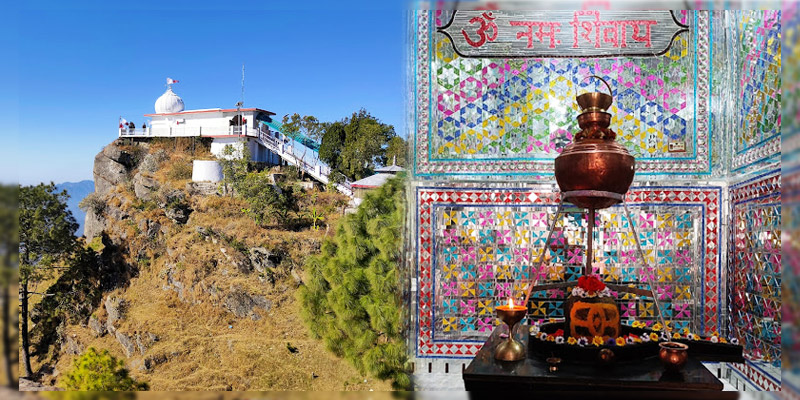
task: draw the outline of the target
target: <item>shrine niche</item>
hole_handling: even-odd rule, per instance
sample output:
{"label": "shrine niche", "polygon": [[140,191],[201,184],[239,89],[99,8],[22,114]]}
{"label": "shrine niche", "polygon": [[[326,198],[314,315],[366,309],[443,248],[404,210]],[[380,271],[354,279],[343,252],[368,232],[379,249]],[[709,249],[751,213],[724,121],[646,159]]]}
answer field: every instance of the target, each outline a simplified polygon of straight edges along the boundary
{"label": "shrine niche", "polygon": [[[780,366],[780,268],[780,117],[774,103],[780,92],[780,11],[672,11],[653,19],[669,16],[672,30],[650,31],[650,51],[641,40],[640,53],[569,53],[574,41],[573,23],[577,17],[579,34],[586,32],[582,22],[646,20],[647,14],[565,14],[549,18],[544,14],[468,12],[416,11],[413,17],[414,72],[411,91],[414,100],[413,159],[409,213],[414,277],[412,354],[417,358],[473,358],[501,322],[494,314],[509,298],[524,299],[531,284],[567,284],[532,293],[525,303],[529,313],[520,325],[540,325],[544,340],[562,328],[564,340],[582,335],[565,327],[544,326],[576,317],[586,337],[610,329],[604,336],[618,338],[623,334],[669,327],[669,333],[740,344],[748,360],[771,369]],[[607,92],[614,100],[607,110],[614,139],[636,159],[636,176],[620,203],[598,210],[592,223],[586,210],[567,205],[559,211],[564,198],[556,183],[555,160],[575,139],[611,137],[607,131],[582,132],[577,94]],[[620,291],[615,298],[616,308],[594,303],[567,310],[568,293],[582,275],[595,275],[606,285],[652,290],[652,296]],[[539,31],[538,21],[562,21],[552,43],[548,26]],[[501,43],[518,43],[512,53],[495,53]],[[562,49],[559,56],[535,52],[552,46]],[[617,23],[617,46],[622,46],[623,23]],[[621,327],[614,336],[614,313]],[[600,45],[614,46],[612,38]]]}

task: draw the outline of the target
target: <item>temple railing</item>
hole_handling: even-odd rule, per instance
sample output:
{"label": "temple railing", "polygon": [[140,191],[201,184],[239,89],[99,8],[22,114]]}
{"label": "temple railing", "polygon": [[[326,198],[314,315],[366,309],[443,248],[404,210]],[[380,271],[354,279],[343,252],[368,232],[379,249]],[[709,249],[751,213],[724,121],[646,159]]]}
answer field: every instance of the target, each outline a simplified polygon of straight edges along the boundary
{"label": "temple railing", "polygon": [[[318,152],[279,132],[272,131],[260,123],[256,128],[245,126],[230,126],[226,129],[191,126],[149,127],[138,129],[119,128],[119,138],[184,137],[220,137],[229,136],[234,137],[245,136],[255,138],[268,149],[279,156],[289,164],[293,165],[320,182],[327,185],[330,181],[331,169],[327,164],[320,160]],[[334,185],[340,192],[348,196],[353,197],[353,190],[348,180]]]}
{"label": "temple railing", "polygon": [[126,128],[119,128],[118,133],[119,137],[198,137],[202,136],[206,137],[230,135],[235,136],[243,135],[257,137],[262,128],[256,128],[245,126],[230,126],[226,128],[218,127],[181,126],[179,125],[166,127],[161,126],[132,129]]}

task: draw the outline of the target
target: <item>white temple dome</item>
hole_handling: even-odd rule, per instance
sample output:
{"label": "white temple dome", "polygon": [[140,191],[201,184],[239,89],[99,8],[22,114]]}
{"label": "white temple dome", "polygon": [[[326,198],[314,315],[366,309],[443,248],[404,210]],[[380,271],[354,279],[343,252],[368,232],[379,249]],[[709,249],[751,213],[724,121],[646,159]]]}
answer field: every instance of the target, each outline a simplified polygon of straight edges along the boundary
{"label": "white temple dome", "polygon": [[171,87],[155,101],[155,111],[157,114],[170,113],[175,113],[180,112],[184,110],[184,103],[182,99],[172,91]]}

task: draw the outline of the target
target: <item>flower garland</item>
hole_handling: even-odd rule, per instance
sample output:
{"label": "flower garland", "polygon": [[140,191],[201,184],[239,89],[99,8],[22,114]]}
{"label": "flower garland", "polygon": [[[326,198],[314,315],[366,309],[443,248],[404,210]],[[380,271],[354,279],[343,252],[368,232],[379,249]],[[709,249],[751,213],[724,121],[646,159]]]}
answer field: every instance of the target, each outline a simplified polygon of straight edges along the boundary
{"label": "flower garland", "polygon": [[[663,327],[657,323],[651,327],[652,332],[639,335],[632,333],[615,338],[595,336],[590,340],[583,337],[576,338],[571,336],[565,336],[563,329],[559,329],[554,332],[549,334],[541,331],[538,322],[530,327],[530,335],[535,337],[542,341],[552,342],[560,345],[564,344],[582,347],[593,346],[597,347],[605,345],[621,347],[650,342],[668,341],[678,339],[687,339],[693,341],[709,341],[713,343],[729,343],[734,345],[738,344],[738,338],[732,338],[729,340],[720,336],[718,332],[714,332],[711,336],[705,337],[692,333],[687,327],[678,332],[674,332],[671,336],[665,331],[662,331]],[[630,326],[637,328],[645,328],[646,324],[635,320]]]}
{"label": "flower garland", "polygon": [[571,294],[574,296],[583,298],[600,297],[608,297],[617,298],[617,293],[612,291],[603,283],[601,279],[593,275],[585,275],[580,277],[579,277],[577,286],[572,289]]}

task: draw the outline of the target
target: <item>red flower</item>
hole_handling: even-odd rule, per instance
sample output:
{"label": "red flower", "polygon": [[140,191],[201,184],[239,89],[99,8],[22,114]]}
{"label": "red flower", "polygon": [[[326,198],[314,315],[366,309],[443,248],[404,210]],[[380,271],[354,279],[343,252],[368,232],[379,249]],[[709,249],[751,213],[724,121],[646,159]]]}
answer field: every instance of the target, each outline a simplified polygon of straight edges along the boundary
{"label": "red flower", "polygon": [[602,291],[606,287],[604,283],[597,277],[592,275],[585,275],[578,278],[578,286],[586,292],[590,294],[595,293]]}
{"label": "red flower", "polygon": [[557,329],[559,330],[555,331],[554,336],[563,336],[564,334],[564,333],[563,329]]}

